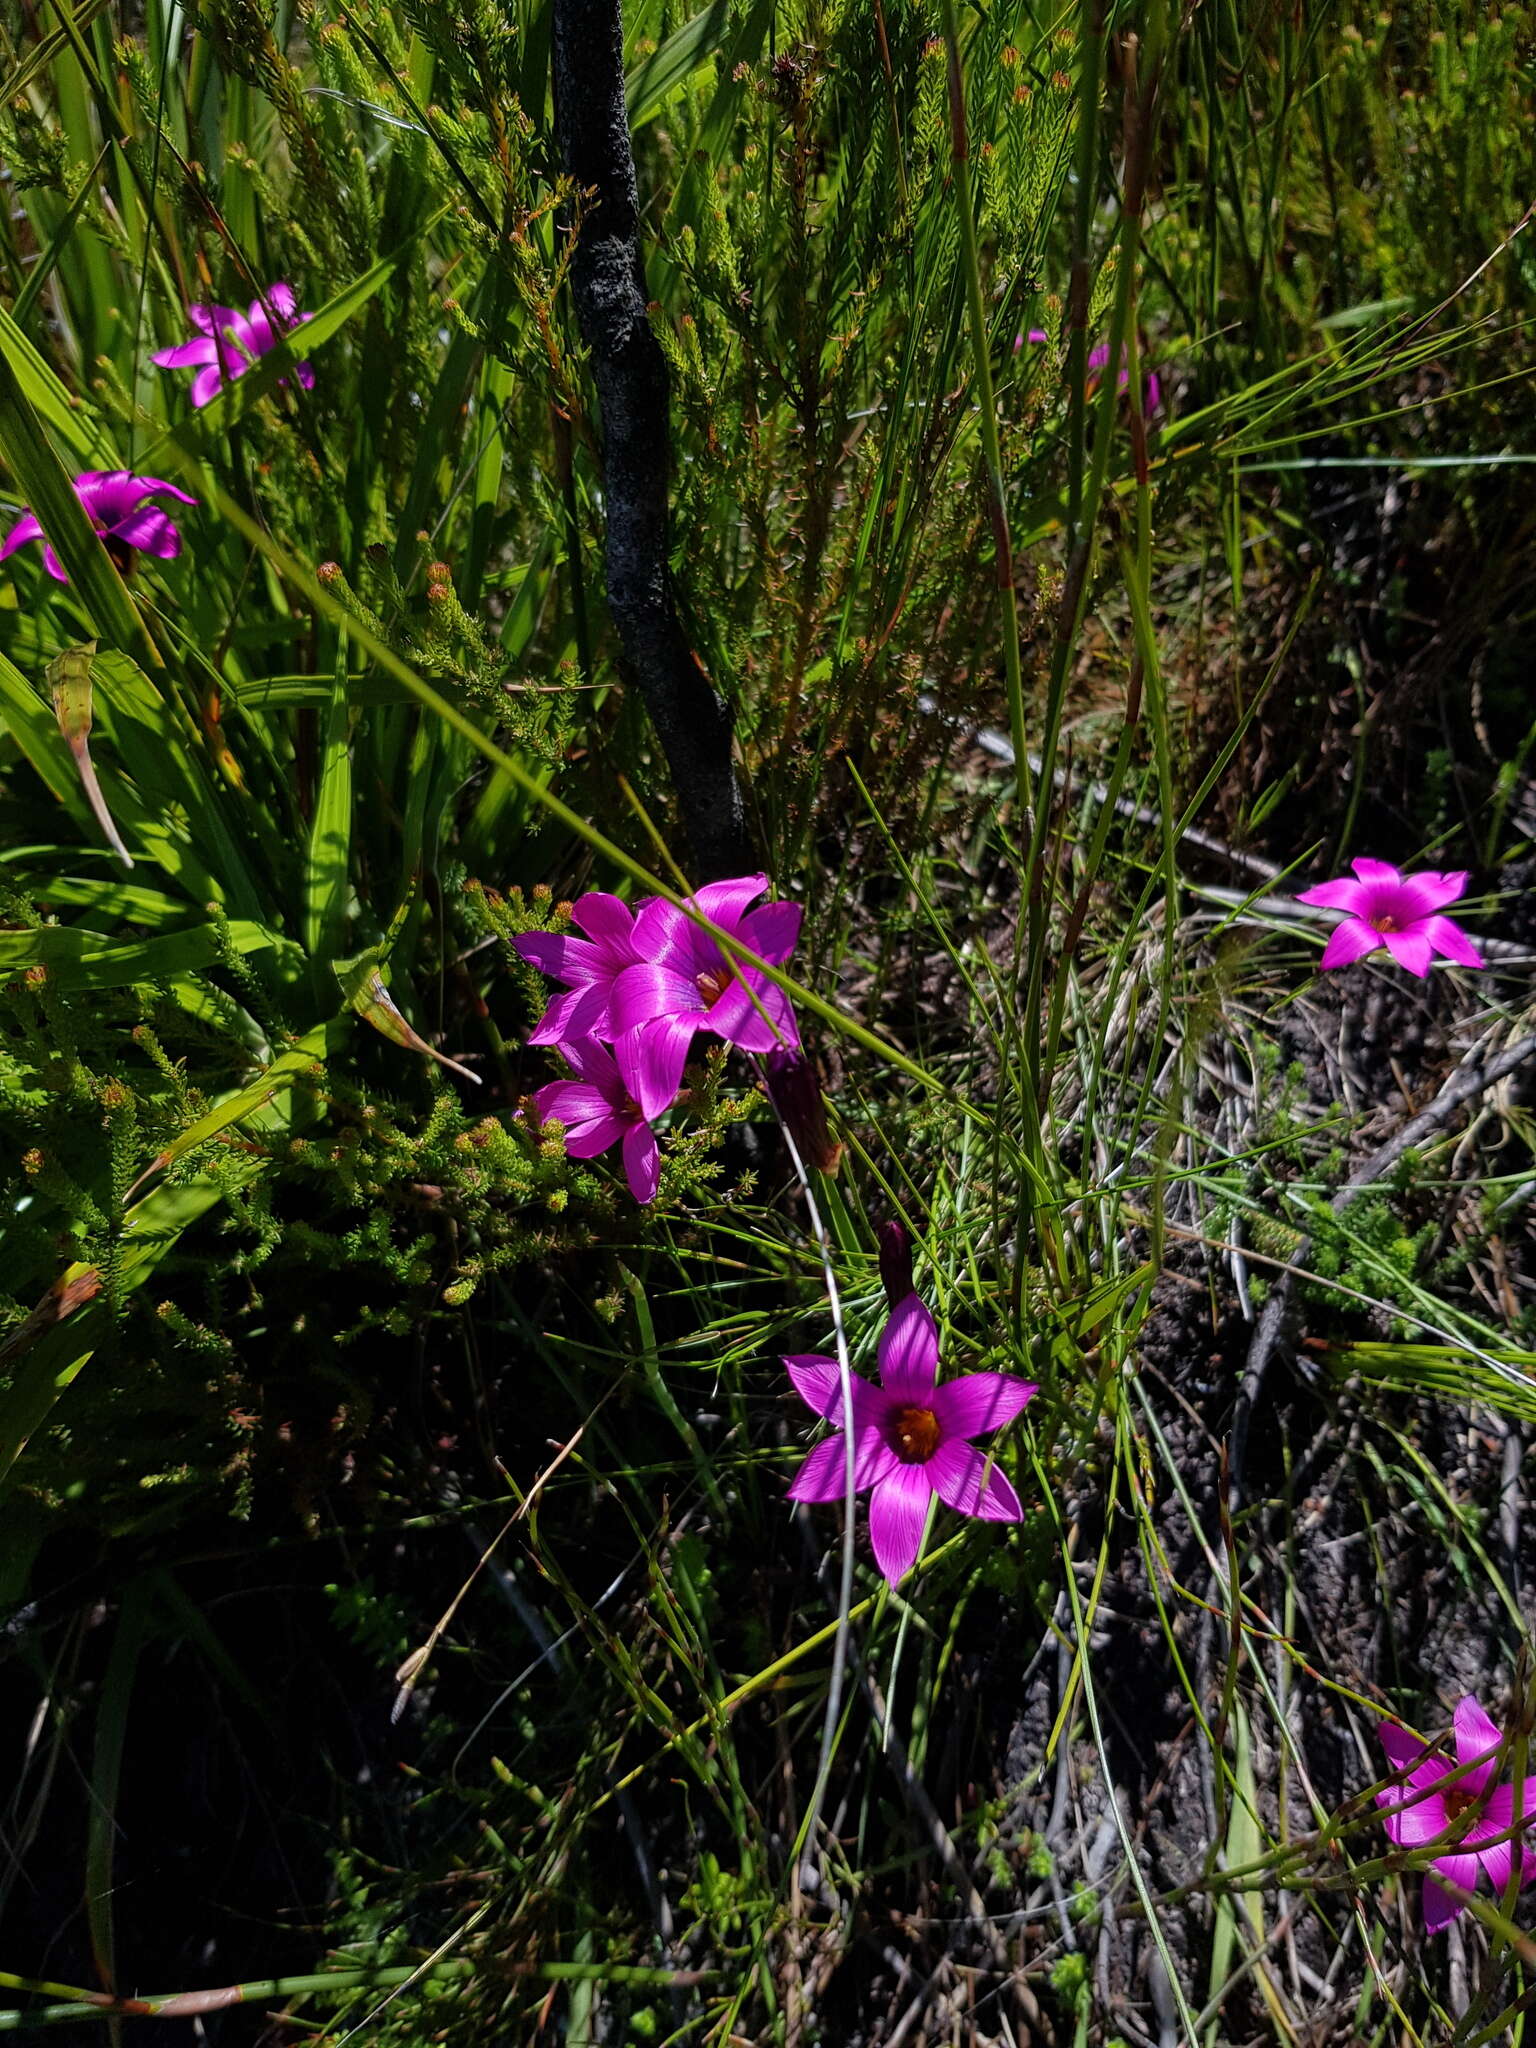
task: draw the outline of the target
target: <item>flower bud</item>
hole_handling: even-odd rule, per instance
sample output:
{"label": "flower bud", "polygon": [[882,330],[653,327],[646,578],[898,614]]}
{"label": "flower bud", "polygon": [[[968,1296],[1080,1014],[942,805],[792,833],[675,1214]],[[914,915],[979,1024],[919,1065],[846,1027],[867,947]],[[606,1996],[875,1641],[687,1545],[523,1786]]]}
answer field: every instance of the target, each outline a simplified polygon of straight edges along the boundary
{"label": "flower bud", "polygon": [[915,1292],[910,1234],[899,1221],[889,1220],[880,1226],[877,1232],[880,1274],[890,1307],[894,1309],[908,1296]]}
{"label": "flower bud", "polygon": [[765,1062],[766,1087],[771,1101],[805,1163],[829,1175],[837,1171],[844,1147],[832,1137],[828,1127],[825,1097],[810,1060],[803,1053],[780,1047],[767,1055]]}

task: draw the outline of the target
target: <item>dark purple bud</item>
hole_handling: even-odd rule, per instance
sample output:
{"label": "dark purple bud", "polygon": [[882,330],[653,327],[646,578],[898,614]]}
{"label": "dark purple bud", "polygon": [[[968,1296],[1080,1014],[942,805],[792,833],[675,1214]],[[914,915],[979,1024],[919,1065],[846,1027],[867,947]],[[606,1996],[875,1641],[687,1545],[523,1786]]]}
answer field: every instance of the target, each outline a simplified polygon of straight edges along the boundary
{"label": "dark purple bud", "polygon": [[879,1248],[879,1268],[889,1305],[893,1310],[908,1296],[915,1292],[910,1234],[900,1222],[891,1219],[880,1226],[877,1233]]}
{"label": "dark purple bud", "polygon": [[832,1137],[828,1126],[826,1101],[812,1064],[802,1052],[779,1048],[766,1055],[765,1070],[767,1091],[775,1109],[805,1163],[829,1175],[837,1171],[844,1147]]}

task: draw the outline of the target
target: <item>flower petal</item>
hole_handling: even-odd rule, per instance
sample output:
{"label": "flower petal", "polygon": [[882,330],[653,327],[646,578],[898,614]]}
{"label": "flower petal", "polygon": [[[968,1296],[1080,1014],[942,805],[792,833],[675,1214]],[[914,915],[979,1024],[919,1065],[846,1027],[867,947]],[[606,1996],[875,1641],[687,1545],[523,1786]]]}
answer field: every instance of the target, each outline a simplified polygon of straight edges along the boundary
{"label": "flower petal", "polygon": [[624,1135],[622,1153],[626,1176],[632,1193],[639,1204],[647,1204],[655,1197],[659,1183],[659,1150],[654,1132],[648,1123],[641,1121],[631,1123]]}
{"label": "flower petal", "polygon": [[213,336],[239,317],[235,309],[227,306],[193,304],[188,307],[188,316],[193,326],[209,336]]}
{"label": "flower petal", "polygon": [[562,1046],[568,1041],[590,1038],[607,1029],[609,1008],[602,986],[589,984],[554,997],[528,1039],[528,1044]]}
{"label": "flower petal", "polygon": [[[819,1354],[785,1355],[783,1362],[800,1397],[819,1416],[841,1428],[844,1418],[839,1369],[836,1361]],[[855,1427],[873,1426],[890,1405],[883,1396],[856,1372],[850,1376]]]}
{"label": "flower petal", "polygon": [[[1514,1787],[1507,1782],[1487,1788],[1485,1779],[1483,1803],[1466,1836],[1467,1845],[1475,1847],[1488,1838],[1506,1832],[1512,1825],[1514,1818]],[[1490,1767],[1484,1766],[1485,1774]]]}
{"label": "flower petal", "polygon": [[[566,1128],[566,1152],[573,1157],[591,1157],[611,1146],[623,1133],[626,1123],[599,1089],[582,1082],[556,1081],[535,1091],[534,1100],[540,1123],[557,1120]],[[588,1136],[600,1128],[605,1132],[600,1142],[588,1144]]]}
{"label": "flower petal", "polygon": [[42,527],[35,514],[27,510],[11,530],[0,549],[0,560],[7,559],[17,548],[42,536]]}
{"label": "flower petal", "polygon": [[138,477],[131,480],[139,486],[139,497],[158,495],[169,495],[190,506],[195,506],[201,503],[199,499],[167,480],[151,477]]}
{"label": "flower petal", "polygon": [[787,902],[774,902],[759,908],[741,921],[740,940],[770,965],[777,966],[788,960],[798,940],[803,914],[801,905]]}
{"label": "flower petal", "polygon": [[[788,1498],[805,1502],[825,1502],[846,1498],[846,1468],[845,1435],[839,1430],[815,1445],[802,1464],[788,1490]],[[855,1438],[855,1492],[861,1492],[888,1479],[892,1472],[903,1468],[874,1429],[859,1431]]]}
{"label": "flower petal", "polygon": [[878,1482],[872,1494],[869,1513],[870,1533],[878,1567],[891,1585],[896,1586],[917,1560],[932,1496],[927,1467],[921,1464],[906,1465],[894,1460],[894,1469]]}
{"label": "flower petal", "polygon": [[881,1381],[888,1394],[898,1400],[918,1399],[926,1401],[933,1391],[939,1356],[938,1334],[934,1316],[915,1292],[905,1298],[892,1310],[878,1343],[878,1362]]}
{"label": "flower petal", "polygon": [[1440,1932],[1464,1910],[1462,1903],[1451,1898],[1432,1876],[1425,1875],[1422,1890],[1422,1904],[1426,1931],[1431,1934]]}
{"label": "flower petal", "polygon": [[1461,1852],[1448,1852],[1432,1859],[1434,1870],[1442,1877],[1470,1892],[1476,1890],[1480,1868],[1479,1858],[1474,1854]]}
{"label": "flower petal", "polygon": [[265,295],[267,306],[284,321],[290,321],[294,318],[295,300],[294,288],[287,281],[276,280],[267,287]]}
{"label": "flower petal", "polygon": [[733,932],[737,929],[749,906],[769,886],[766,873],[757,874],[710,883],[698,890],[690,900],[693,907],[713,923]]}
{"label": "flower petal", "polygon": [[1383,943],[1382,936],[1358,918],[1350,917],[1339,924],[1330,936],[1319,964],[1320,971],[1343,967],[1378,949]]}
{"label": "flower petal", "polygon": [[58,557],[51,544],[45,541],[43,549],[43,558],[46,571],[53,579],[61,583],[67,583],[69,579]]}
{"label": "flower petal", "polygon": [[798,1027],[787,996],[754,971],[745,968],[707,1012],[708,1028],[743,1050],[766,1054],[783,1047],[795,1048],[800,1042]]}
{"label": "flower petal", "polygon": [[967,1438],[1002,1426],[1019,1414],[1038,1389],[1037,1385],[1014,1375],[997,1372],[977,1372],[936,1387],[929,1404],[940,1423],[946,1438]]}
{"label": "flower petal", "polygon": [[125,545],[163,559],[171,559],[180,554],[182,542],[179,531],[164,511],[152,506],[146,506],[117,521],[109,530],[110,537]]}
{"label": "flower petal", "polygon": [[1428,975],[1432,955],[1430,940],[1419,930],[1400,930],[1381,933],[1381,940],[1397,963],[1420,979]]}
{"label": "flower petal", "polygon": [[991,1521],[1014,1522],[1022,1521],[1022,1508],[1012,1484],[978,1447],[957,1439],[941,1443],[926,1467],[933,1488],[948,1505],[960,1513]]}
{"label": "flower petal", "polygon": [[1415,917],[1423,918],[1443,909],[1464,894],[1468,877],[1467,871],[1440,871],[1426,870],[1404,877],[1401,887],[1402,895],[1412,904]]}
{"label": "flower petal", "polygon": [[634,921],[627,905],[612,894],[594,891],[582,896],[572,907],[572,919],[604,953],[618,955],[621,962],[627,963],[635,957],[632,943]]}
{"label": "flower petal", "polygon": [[676,954],[680,957],[669,963],[691,971],[691,926],[685,914],[678,908],[664,899],[652,896],[645,898],[637,905],[634,920],[634,947],[637,958],[652,960]]}
{"label": "flower petal", "polygon": [[[1454,1743],[1458,1764],[1465,1765],[1485,1762],[1497,1751],[1502,1739],[1501,1731],[1482,1708],[1475,1696],[1467,1695],[1458,1704],[1453,1717]],[[1472,1789],[1482,1789],[1470,1776],[1462,1782]]]}
{"label": "flower petal", "polygon": [[1382,1721],[1377,1728],[1377,1733],[1394,1771],[1404,1771],[1420,1760],[1431,1754],[1427,1746],[1394,1722]]}
{"label": "flower petal", "polygon": [[1350,865],[1363,883],[1400,883],[1402,879],[1400,871],[1388,863],[1367,857],[1353,859]]}
{"label": "flower petal", "polygon": [[596,1037],[561,1040],[558,1048],[562,1056],[580,1078],[601,1092],[611,1107],[622,1108],[624,1093],[623,1086],[612,1052]]}
{"label": "flower petal", "polygon": [[221,393],[225,378],[225,371],[216,363],[200,371],[194,378],[189,389],[190,400],[194,407],[201,408],[209,403]]}
{"label": "flower petal", "polygon": [[647,960],[623,968],[612,981],[611,1014],[613,1035],[616,1039],[663,1018],[674,1019],[688,1018],[690,1030],[699,1028],[707,1022],[707,1013],[695,982],[675,966]]}
{"label": "flower petal", "polygon": [[1298,893],[1295,900],[1304,905],[1358,912],[1365,894],[1364,885],[1345,877],[1320,884]]}
{"label": "flower petal", "polygon": [[679,1091],[683,1071],[696,1026],[693,1020],[665,1017],[616,1038],[615,1053],[621,1079],[645,1119],[653,1120],[671,1106]]}
{"label": "flower petal", "polygon": [[1403,1785],[1382,1788],[1375,1796],[1382,1809],[1382,1824],[1390,1840],[1402,1847],[1417,1847],[1443,1836],[1450,1823],[1443,1796],[1437,1789],[1447,1774],[1438,1762],[1431,1759],[1415,1769]]}
{"label": "flower petal", "polygon": [[526,961],[546,974],[574,985],[591,983],[602,970],[603,964],[599,948],[588,940],[541,932],[526,932],[516,936],[513,941],[514,950]]}
{"label": "flower petal", "polygon": [[210,337],[199,337],[153,354],[152,361],[159,366],[171,369],[207,364],[216,361],[218,352],[215,342]]}
{"label": "flower petal", "polygon": [[1477,1851],[1478,1859],[1489,1878],[1495,1893],[1502,1893],[1509,1882],[1513,1869],[1513,1841],[1505,1841]]}
{"label": "flower petal", "polygon": [[1480,969],[1485,963],[1475,944],[1452,919],[1443,915],[1434,915],[1425,919],[1421,927],[1422,934],[1436,952],[1466,967]]}

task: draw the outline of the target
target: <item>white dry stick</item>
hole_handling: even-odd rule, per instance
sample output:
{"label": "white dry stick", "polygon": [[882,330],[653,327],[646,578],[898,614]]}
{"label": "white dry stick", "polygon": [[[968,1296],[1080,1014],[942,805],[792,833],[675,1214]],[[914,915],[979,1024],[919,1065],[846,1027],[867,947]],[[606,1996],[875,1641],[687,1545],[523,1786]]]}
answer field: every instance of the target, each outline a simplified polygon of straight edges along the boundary
{"label": "white dry stick", "polygon": [[837,1621],[829,1687],[816,1778],[794,1848],[793,1861],[797,1864],[814,1835],[828,1787],[843,1696],[853,1585],[856,1497],[856,1454],[851,1369],[846,1330],[829,1241],[806,1167],[785,1118],[774,1111],[805,1199],[825,1279],[838,1361],[844,1446],[845,1510]]}

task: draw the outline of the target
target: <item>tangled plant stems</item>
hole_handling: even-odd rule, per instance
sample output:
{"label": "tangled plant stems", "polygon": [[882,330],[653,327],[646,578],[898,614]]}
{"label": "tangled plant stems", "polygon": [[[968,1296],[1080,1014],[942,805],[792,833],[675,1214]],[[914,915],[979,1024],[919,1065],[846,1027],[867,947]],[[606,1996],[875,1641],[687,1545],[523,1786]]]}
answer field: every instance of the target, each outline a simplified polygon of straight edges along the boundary
{"label": "tangled plant stems", "polygon": [[[181,533],[166,512],[144,500],[166,494],[190,506],[200,501],[166,480],[116,470],[79,472],[72,486],[92,525],[122,567],[127,567],[126,551],[135,550],[168,560],[181,552]],[[48,574],[62,584],[69,580],[37,517],[26,507],[0,548],[0,561],[33,540],[43,539],[43,561]]]}
{"label": "tangled plant stems", "polygon": [[[676,1101],[690,1044],[701,1030],[759,1055],[800,1047],[798,1027],[789,1000],[758,971],[737,965],[677,907],[657,897],[644,898],[634,913],[614,895],[592,891],[577,901],[571,915],[585,938],[530,931],[514,940],[521,957],[568,988],[551,1001],[529,1041],[559,1050],[579,1077],[575,1083],[552,1083],[534,1096],[540,1114],[571,1126],[566,1148],[574,1157],[592,1157],[622,1139],[627,1177],[638,1201],[647,1202],[655,1195],[659,1164],[651,1123]],[[801,921],[800,907],[780,902],[748,908],[767,889],[767,876],[759,874],[709,884],[688,900],[693,908],[772,965],[783,965],[793,953]]]}
{"label": "tangled plant stems", "polygon": [[1351,863],[1357,879],[1340,878],[1299,893],[1299,903],[1347,913],[1328,939],[1320,964],[1322,970],[1344,967],[1384,947],[1401,966],[1422,979],[1428,975],[1433,953],[1475,970],[1485,964],[1475,945],[1456,922],[1441,912],[1465,892],[1467,872],[1426,871],[1409,877],[1384,861],[1361,857]]}
{"label": "tangled plant stems", "polygon": [[[279,280],[269,286],[264,296],[251,302],[246,314],[227,306],[189,305],[188,316],[198,335],[154,355],[153,362],[166,369],[198,368],[189,391],[193,406],[201,409],[275,347],[286,332],[313,317],[296,311],[295,292],[289,283]],[[314,372],[307,360],[296,367],[297,380],[306,390],[314,387]]]}
{"label": "tangled plant stems", "polygon": [[[1383,1788],[1374,1795],[1384,1810],[1383,1824],[1390,1839],[1400,1847],[1414,1848],[1439,1840],[1469,1812],[1472,1816],[1461,1837],[1462,1846],[1445,1849],[1431,1858],[1435,1869],[1452,1883],[1469,1892],[1476,1888],[1480,1871],[1485,1869],[1496,1893],[1508,1885],[1518,1846],[1522,1889],[1536,1876],[1536,1855],[1516,1839],[1493,1840],[1527,1818],[1526,1809],[1517,1810],[1513,1783],[1494,1784],[1491,1760],[1501,1744],[1500,1730],[1470,1694],[1456,1708],[1453,1720],[1456,1767],[1448,1766],[1397,1724],[1383,1722],[1378,1732],[1394,1771],[1404,1775],[1403,1785]],[[1426,1931],[1439,1932],[1461,1913],[1464,1907],[1427,1874],[1422,1888]],[[1445,1783],[1456,1768],[1462,1771],[1452,1784]]]}
{"label": "tangled plant stems", "polygon": [[[916,1561],[933,1496],[963,1514],[1000,1522],[1020,1522],[1023,1511],[1011,1483],[969,1439],[1012,1422],[1039,1389],[1011,1373],[979,1372],[937,1386],[938,1332],[932,1313],[915,1293],[907,1293],[894,1307],[877,1346],[881,1387],[855,1376],[852,1383],[855,1491],[871,1488],[870,1533],[878,1567],[894,1587]],[[818,1416],[834,1424],[834,1432],[811,1450],[788,1489],[791,1500],[822,1503],[845,1496],[845,1461],[842,1396],[837,1361],[818,1354],[786,1356],[783,1361],[800,1396]]]}

